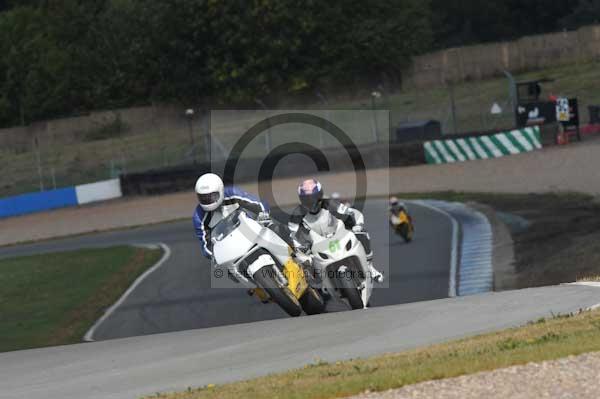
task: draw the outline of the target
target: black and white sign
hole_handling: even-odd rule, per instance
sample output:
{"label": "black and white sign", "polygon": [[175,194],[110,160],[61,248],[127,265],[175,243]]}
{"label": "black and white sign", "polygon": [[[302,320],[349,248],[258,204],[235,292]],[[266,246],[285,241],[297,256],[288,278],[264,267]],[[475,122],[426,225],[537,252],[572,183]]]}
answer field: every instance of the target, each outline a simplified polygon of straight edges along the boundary
{"label": "black and white sign", "polygon": [[557,99],[556,104],[556,117],[557,121],[562,122],[566,122],[570,121],[571,117],[570,113],[569,99],[564,97],[561,97]]}

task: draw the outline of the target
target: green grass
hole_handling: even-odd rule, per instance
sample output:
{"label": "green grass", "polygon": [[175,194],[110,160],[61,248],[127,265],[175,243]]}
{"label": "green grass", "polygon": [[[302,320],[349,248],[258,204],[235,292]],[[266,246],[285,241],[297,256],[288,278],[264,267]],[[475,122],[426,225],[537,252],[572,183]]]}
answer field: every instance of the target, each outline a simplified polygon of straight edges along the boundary
{"label": "green grass", "polygon": [[120,246],[111,248],[91,249],[23,257],[0,260],[0,351],[7,351],[80,342],[85,333],[106,308],[113,304],[132,282],[144,271],[158,260],[162,251],[158,249],[146,249],[127,246]]}
{"label": "green grass", "polygon": [[223,385],[210,385],[196,390],[151,396],[164,399],[243,398],[254,397],[285,398],[332,398],[345,397],[367,391],[382,391],[428,380],[446,378],[514,365],[543,361],[600,350],[600,312],[595,311],[572,315],[559,316],[549,320],[540,319],[525,326],[400,353],[384,355],[363,360],[353,360],[331,364],[317,360],[311,365],[292,371],[241,382]]}

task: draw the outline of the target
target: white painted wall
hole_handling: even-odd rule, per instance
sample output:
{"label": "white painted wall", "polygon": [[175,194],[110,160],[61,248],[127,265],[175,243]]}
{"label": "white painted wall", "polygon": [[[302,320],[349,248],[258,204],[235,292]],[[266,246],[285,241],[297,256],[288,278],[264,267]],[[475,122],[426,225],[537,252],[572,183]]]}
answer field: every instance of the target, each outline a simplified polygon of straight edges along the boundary
{"label": "white painted wall", "polygon": [[122,197],[122,193],[119,179],[113,179],[104,181],[81,185],[75,187],[78,203],[79,205],[93,202],[100,201]]}

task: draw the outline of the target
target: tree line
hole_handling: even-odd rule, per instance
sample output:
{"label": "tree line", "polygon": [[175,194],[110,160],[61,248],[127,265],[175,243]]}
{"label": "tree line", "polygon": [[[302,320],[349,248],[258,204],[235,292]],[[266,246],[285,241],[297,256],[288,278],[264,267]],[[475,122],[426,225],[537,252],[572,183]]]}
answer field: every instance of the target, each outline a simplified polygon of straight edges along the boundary
{"label": "tree line", "polygon": [[523,35],[579,26],[600,13],[600,0],[489,0],[485,2],[466,0],[329,0],[170,0],[156,1],[134,0],[0,0],[0,126],[23,125],[39,120],[83,113],[90,110],[132,106],[157,102],[194,102],[209,98],[213,104],[255,105],[256,99],[311,96],[321,87],[348,87],[377,82],[383,78],[398,80],[410,57],[436,48],[512,38]]}

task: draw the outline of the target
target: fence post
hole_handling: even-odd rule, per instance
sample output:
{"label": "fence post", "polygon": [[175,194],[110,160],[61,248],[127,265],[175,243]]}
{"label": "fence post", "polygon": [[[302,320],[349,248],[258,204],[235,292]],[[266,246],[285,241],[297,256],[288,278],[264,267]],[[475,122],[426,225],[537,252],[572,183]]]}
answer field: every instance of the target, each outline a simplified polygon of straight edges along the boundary
{"label": "fence post", "polygon": [[[319,91],[317,89],[316,94],[320,101],[325,105],[326,109],[325,114],[325,119],[330,122],[331,122],[330,117],[329,106],[327,98]],[[322,149],[326,147],[325,146],[323,131],[322,129],[319,129],[319,144],[321,145],[318,147]]]}
{"label": "fence post", "polygon": [[515,126],[519,126],[517,113],[518,103],[518,95],[516,85],[516,81],[513,75],[507,70],[502,70],[508,80],[509,88],[509,95],[511,106],[513,112],[514,118],[514,122]]}
{"label": "fence post", "polygon": [[[272,148],[271,137],[271,128],[270,123],[269,121],[267,130],[265,134],[265,145],[267,155],[271,150]],[[264,110],[265,116],[266,114],[268,118],[268,111],[267,113],[268,108],[262,100],[256,97],[255,102]]]}
{"label": "fence post", "polygon": [[56,182],[55,168],[53,167],[52,166],[51,170],[53,186],[53,188],[55,191],[57,187]]}
{"label": "fence post", "polygon": [[207,162],[210,163],[212,162],[212,138],[211,131],[210,110],[206,111],[208,112],[203,112],[202,121],[202,128],[204,132],[204,137],[205,157]]}
{"label": "fence post", "polygon": [[452,122],[453,126],[453,133],[457,135],[457,123],[456,110],[455,101],[454,88],[454,84],[450,82],[449,86],[449,90],[451,105]]}
{"label": "fence post", "polygon": [[196,153],[195,142],[193,132],[193,123],[194,111],[191,107],[185,111],[186,118],[187,116],[188,123],[190,142],[191,151],[192,151],[193,164],[196,165],[197,162],[196,157]]}
{"label": "fence post", "polygon": [[41,163],[41,158],[40,153],[39,144],[37,136],[33,137],[34,150],[36,157],[37,170],[38,170],[39,183],[40,191],[44,191],[43,177]]}
{"label": "fence post", "polygon": [[374,143],[379,143],[378,126],[377,120],[376,105],[376,99],[381,97],[381,93],[378,91],[373,91],[371,94],[371,99],[373,122]]}

